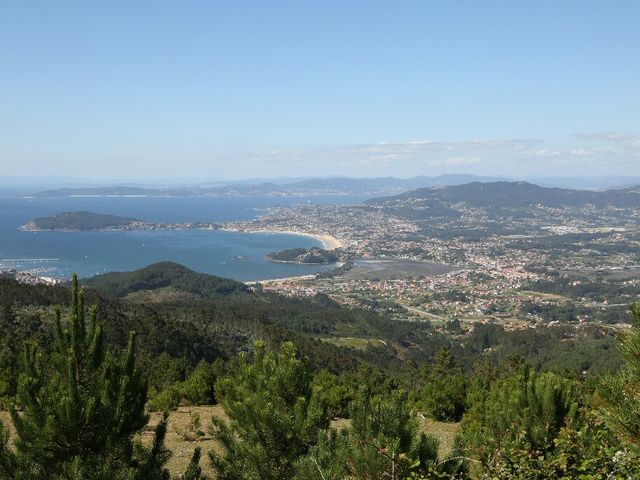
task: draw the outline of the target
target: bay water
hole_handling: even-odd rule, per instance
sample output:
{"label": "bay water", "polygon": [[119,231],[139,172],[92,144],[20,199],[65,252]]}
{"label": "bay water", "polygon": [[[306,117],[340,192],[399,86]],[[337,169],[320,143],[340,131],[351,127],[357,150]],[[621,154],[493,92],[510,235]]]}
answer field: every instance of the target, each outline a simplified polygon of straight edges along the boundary
{"label": "bay water", "polygon": [[315,197],[74,197],[47,199],[12,197],[0,198],[0,270],[14,269],[44,276],[66,279],[75,271],[82,278],[113,271],[129,271],[160,261],[175,261],[196,271],[246,281],[306,275],[334,268],[330,265],[322,266],[275,263],[266,259],[266,254],[289,248],[321,246],[320,241],[305,236],[264,233],[242,233],[204,230],[158,231],[27,232],[18,230],[20,226],[37,217],[68,211],[85,211],[129,217],[156,223],[219,222],[248,220],[256,217],[270,207],[306,203],[358,203],[364,197]]}

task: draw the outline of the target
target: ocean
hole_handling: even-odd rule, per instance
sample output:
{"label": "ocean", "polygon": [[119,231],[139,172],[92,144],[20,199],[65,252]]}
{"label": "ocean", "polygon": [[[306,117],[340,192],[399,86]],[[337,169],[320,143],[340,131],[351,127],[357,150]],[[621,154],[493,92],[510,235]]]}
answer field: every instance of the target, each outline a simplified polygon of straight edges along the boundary
{"label": "ocean", "polygon": [[144,197],[127,198],[119,197],[83,197],[48,199],[16,198],[0,198],[0,270],[14,269],[44,276],[66,279],[74,272],[83,278],[112,271],[129,271],[160,261],[172,261],[180,263],[196,271],[244,281],[251,281],[311,274],[333,268],[329,266],[298,265],[269,262],[265,257],[268,253],[289,248],[320,246],[320,242],[310,237],[284,234],[248,233],[197,230],[177,231],[56,232],[20,232],[19,227],[36,217],[52,215],[59,212],[84,210],[99,213],[130,217],[156,223],[221,222],[248,220],[257,217],[268,207],[306,203],[359,203],[364,197],[317,197],[186,197],[166,198]]}

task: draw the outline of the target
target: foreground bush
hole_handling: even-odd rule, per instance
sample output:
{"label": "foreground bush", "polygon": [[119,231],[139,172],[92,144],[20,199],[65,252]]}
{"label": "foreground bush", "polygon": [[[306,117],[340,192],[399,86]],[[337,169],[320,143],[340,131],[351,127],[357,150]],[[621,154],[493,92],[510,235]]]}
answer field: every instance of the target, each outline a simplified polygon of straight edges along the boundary
{"label": "foreground bush", "polygon": [[170,477],[164,466],[170,454],[164,447],[163,442],[166,431],[166,418],[158,425],[152,447],[147,448],[133,442],[133,436],[147,424],[148,418],[145,414],[147,388],[145,379],[135,367],[134,337],[131,333],[127,352],[117,357],[105,352],[102,330],[96,319],[95,308],[86,323],[83,295],[78,292],[77,278],[73,276],[72,303],[68,319],[64,328],[58,311],[56,321],[55,351],[48,364],[32,344],[25,344],[23,366],[19,378],[17,401],[21,412],[12,406],[11,417],[16,430],[15,452],[6,447],[6,433],[0,432],[0,478],[16,480],[45,480],[68,479],[99,480],[116,479],[165,479]]}
{"label": "foreground bush", "polygon": [[464,463],[454,460],[438,462],[438,441],[434,437],[418,433],[418,424],[416,418],[410,412],[406,395],[398,389],[387,396],[371,395],[363,390],[351,406],[351,426],[339,432],[333,429],[323,431],[319,436],[318,445],[312,448],[309,455],[299,461],[297,479],[302,480],[357,479],[405,479],[412,475],[428,475],[422,478],[458,478],[464,476]]}
{"label": "foreground bush", "polygon": [[320,403],[312,388],[313,375],[305,362],[297,358],[294,346],[290,343],[285,343],[278,352],[267,351],[263,343],[257,342],[254,357],[251,361],[245,357],[240,358],[236,367],[229,376],[218,381],[216,385],[217,394],[230,420],[230,426],[220,419],[214,418],[211,433],[222,444],[223,455],[210,454],[211,460],[220,480],[283,480],[294,478],[294,463],[315,444],[319,430],[328,426],[328,418],[325,409]]}

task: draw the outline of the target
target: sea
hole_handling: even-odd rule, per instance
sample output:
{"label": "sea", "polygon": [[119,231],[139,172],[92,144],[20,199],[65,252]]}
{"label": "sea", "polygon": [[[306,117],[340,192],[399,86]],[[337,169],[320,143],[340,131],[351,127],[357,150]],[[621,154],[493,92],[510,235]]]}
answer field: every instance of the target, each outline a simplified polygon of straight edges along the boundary
{"label": "sea", "polygon": [[70,197],[47,199],[0,196],[0,271],[10,269],[63,280],[75,273],[80,277],[89,277],[113,271],[131,271],[159,261],[173,261],[199,272],[212,274],[241,281],[253,281],[307,275],[335,268],[331,265],[320,266],[276,263],[265,258],[269,253],[290,248],[322,246],[318,240],[305,236],[270,233],[243,233],[205,230],[157,231],[29,232],[18,229],[34,218],[69,211],[85,211],[129,217],[156,223],[223,222],[250,220],[262,214],[270,207],[326,203],[360,203],[365,197],[351,196],[292,197]]}

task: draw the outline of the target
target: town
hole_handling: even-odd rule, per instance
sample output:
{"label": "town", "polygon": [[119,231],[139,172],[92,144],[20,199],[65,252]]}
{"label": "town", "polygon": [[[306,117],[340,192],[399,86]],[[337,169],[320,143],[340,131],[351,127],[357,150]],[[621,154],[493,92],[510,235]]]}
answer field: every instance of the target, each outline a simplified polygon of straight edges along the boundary
{"label": "town", "polygon": [[430,322],[441,326],[453,321],[466,325],[477,323],[498,322],[510,329],[563,324],[578,325],[582,323],[616,324],[625,322],[627,309],[640,285],[640,233],[636,225],[640,207],[618,208],[614,206],[603,208],[546,207],[541,203],[526,208],[526,215],[501,216],[499,231],[492,231],[492,209],[473,208],[464,202],[458,205],[459,217],[430,217],[428,225],[414,213],[422,207],[413,197],[389,210],[384,203],[346,206],[334,205],[306,205],[297,207],[275,208],[256,220],[222,226],[247,231],[296,231],[335,236],[343,246],[339,251],[341,260],[336,267],[336,274],[261,282],[262,288],[296,296],[327,295],[338,303],[380,310],[398,319]]}

